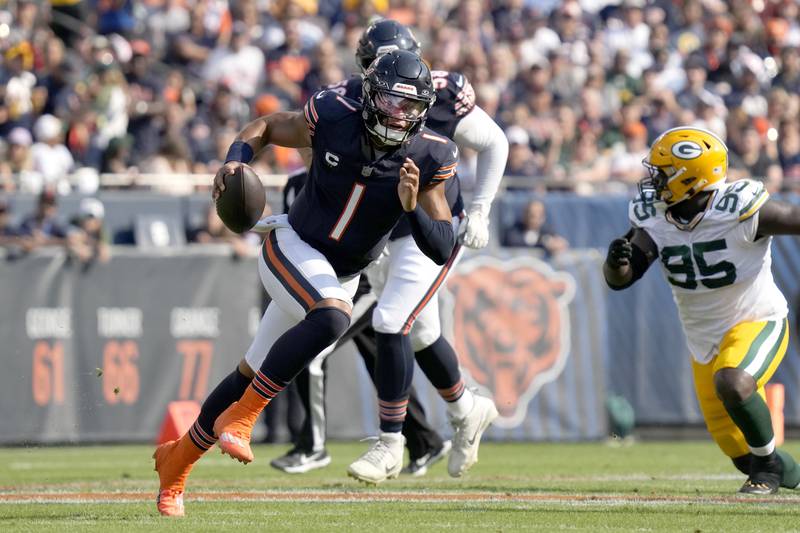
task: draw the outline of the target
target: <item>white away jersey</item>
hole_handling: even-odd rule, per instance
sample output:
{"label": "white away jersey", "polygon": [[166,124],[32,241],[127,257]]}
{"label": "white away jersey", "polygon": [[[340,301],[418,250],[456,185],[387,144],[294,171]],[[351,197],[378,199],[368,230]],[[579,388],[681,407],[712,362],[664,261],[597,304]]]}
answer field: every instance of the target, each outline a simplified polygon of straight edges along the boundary
{"label": "white away jersey", "polygon": [[644,229],[657,245],[662,269],[672,289],[691,352],[698,362],[705,363],[718,353],[719,345],[725,333],[739,322],[784,319],[788,312],[786,300],[774,282],[771,270],[771,237],[756,238],[759,209],[769,197],[761,182],[750,180],[740,180],[726,185],[713,193],[708,207],[699,222],[691,229],[681,229],[668,220],[665,204],[639,194],[629,205],[629,218],[634,227]]}

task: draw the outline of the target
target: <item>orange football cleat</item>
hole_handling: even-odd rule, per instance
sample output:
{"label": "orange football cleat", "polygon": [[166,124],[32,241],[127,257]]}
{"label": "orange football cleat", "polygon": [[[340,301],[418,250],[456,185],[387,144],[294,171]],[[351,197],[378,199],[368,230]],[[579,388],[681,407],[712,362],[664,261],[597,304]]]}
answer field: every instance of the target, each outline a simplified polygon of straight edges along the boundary
{"label": "orange football cleat", "polygon": [[184,516],[183,494],[186,480],[194,464],[204,451],[193,444],[187,432],[181,439],[167,442],[159,446],[152,456],[155,460],[155,466],[154,470],[158,472],[160,483],[160,491],[157,500],[157,506],[160,513],[166,516]]}
{"label": "orange football cleat", "polygon": [[157,500],[157,507],[160,514],[164,516],[175,517],[181,517],[185,515],[183,499],[183,492],[178,492],[170,489],[160,490]]}
{"label": "orange football cleat", "polygon": [[248,408],[240,401],[233,404],[216,419],[213,429],[218,438],[218,444],[223,454],[228,454],[233,458],[245,464],[253,461],[254,457],[250,445],[251,433],[260,412]]}

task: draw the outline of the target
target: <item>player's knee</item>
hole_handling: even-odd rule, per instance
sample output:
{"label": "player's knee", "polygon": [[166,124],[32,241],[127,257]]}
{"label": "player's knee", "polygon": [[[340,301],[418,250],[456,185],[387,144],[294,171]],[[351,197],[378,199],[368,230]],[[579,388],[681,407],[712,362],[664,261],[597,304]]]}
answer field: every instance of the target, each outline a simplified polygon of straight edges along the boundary
{"label": "player's knee", "polygon": [[741,472],[747,475],[750,475],[751,455],[749,453],[742,456],[733,458],[731,459],[735,467]]}
{"label": "player's knee", "polygon": [[422,325],[418,323],[413,326],[410,334],[412,347],[414,352],[418,352],[432,345],[441,335],[441,329],[438,323],[435,325],[419,327]]}
{"label": "player's knee", "polygon": [[372,324],[373,328],[376,332],[388,334],[394,334],[401,333],[404,326],[405,320],[389,310],[382,308],[379,306],[373,311],[372,320]]}
{"label": "player's knee", "polygon": [[736,404],[741,402],[750,397],[756,390],[756,383],[753,377],[742,370],[737,368],[723,368],[715,373],[714,378],[714,383],[717,394],[724,404]]}
{"label": "player's knee", "polygon": [[306,320],[314,324],[315,332],[332,344],[346,332],[350,324],[350,315],[338,307],[316,307],[309,312],[306,316]]}

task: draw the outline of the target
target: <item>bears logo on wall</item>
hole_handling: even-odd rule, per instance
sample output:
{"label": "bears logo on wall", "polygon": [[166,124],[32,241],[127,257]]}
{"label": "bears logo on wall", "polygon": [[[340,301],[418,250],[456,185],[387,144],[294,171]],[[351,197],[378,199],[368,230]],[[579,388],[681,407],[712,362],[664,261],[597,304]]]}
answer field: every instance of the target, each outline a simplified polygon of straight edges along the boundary
{"label": "bears logo on wall", "polygon": [[503,260],[488,256],[478,256],[463,263],[450,279],[449,286],[455,297],[455,314],[454,333],[461,364],[479,386],[492,395],[500,415],[494,424],[507,428],[516,427],[524,420],[529,402],[543,385],[556,379],[564,367],[570,349],[570,320],[568,305],[574,296],[575,280],[567,273],[554,271],[548,264],[529,256]]}

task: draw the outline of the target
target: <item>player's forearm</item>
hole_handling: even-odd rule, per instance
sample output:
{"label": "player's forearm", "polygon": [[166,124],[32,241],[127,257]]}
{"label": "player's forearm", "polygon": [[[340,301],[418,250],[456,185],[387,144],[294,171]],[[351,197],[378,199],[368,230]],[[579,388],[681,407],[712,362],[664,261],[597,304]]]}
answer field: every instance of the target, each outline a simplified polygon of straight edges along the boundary
{"label": "player's forearm", "polygon": [[418,203],[414,210],[406,213],[411,227],[412,236],[422,252],[438,265],[444,265],[452,254],[456,243],[456,236],[451,221],[447,220],[438,220],[431,218]]}
{"label": "player's forearm", "polygon": [[470,148],[477,152],[476,184],[470,209],[478,209],[488,215],[493,200],[496,194],[506,166],[509,148],[508,142],[501,128],[480,107],[476,107],[458,123],[453,138],[460,148]]}
{"label": "player's forearm", "polygon": [[800,206],[790,204],[773,200],[768,200],[758,211],[758,225],[757,234],[762,235],[800,235]]}
{"label": "player's forearm", "polygon": [[247,124],[239,133],[229,151],[226,161],[239,161],[248,163],[266,146],[270,144],[287,147],[296,148],[310,147],[311,143],[306,124],[301,114],[294,112],[279,112],[259,118]]}
{"label": "player's forearm", "polygon": [[240,131],[235,140],[246,143],[251,149],[254,154],[257,153],[269,143],[268,126],[268,120],[269,116],[265,117],[260,117],[250,122]]}

